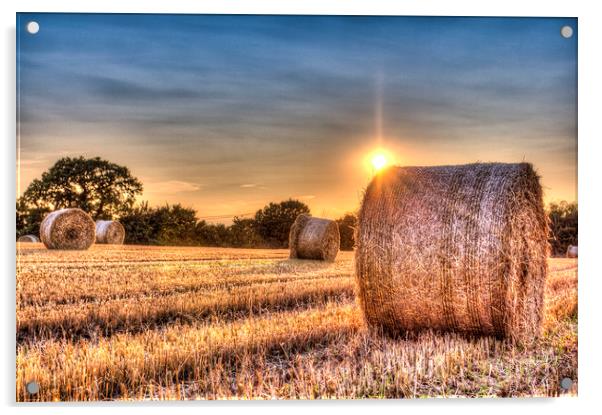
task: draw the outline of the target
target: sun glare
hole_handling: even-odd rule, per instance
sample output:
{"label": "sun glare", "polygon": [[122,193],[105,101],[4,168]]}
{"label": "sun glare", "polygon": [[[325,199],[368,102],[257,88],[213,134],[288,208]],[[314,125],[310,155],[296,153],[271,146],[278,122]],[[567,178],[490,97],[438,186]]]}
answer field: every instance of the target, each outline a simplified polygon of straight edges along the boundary
{"label": "sun glare", "polygon": [[371,162],[374,169],[377,172],[381,170],[387,166],[388,162],[387,157],[382,153],[377,153],[372,156]]}

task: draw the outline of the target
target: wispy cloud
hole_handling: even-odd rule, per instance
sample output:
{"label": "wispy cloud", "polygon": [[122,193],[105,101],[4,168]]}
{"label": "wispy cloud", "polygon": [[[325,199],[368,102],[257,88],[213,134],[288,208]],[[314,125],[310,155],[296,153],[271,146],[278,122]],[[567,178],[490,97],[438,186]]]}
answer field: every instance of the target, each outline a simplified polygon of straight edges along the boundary
{"label": "wispy cloud", "polygon": [[114,78],[97,76],[85,76],[82,80],[82,84],[91,91],[94,95],[110,99],[122,99],[146,101],[153,100],[177,99],[177,100],[202,97],[201,93],[193,89],[176,87],[176,88],[143,85],[132,81]]}
{"label": "wispy cloud", "polygon": [[293,197],[294,199],[305,200],[311,200],[316,198],[316,195],[310,194],[308,195],[298,195]]}
{"label": "wispy cloud", "polygon": [[253,183],[244,183],[246,184],[242,184],[238,187],[246,189],[253,189],[266,190],[269,188],[266,186],[261,184]]}
{"label": "wispy cloud", "polygon": [[145,192],[151,193],[170,194],[199,191],[202,187],[202,185],[194,183],[184,181],[174,180],[169,180],[167,181],[145,183]]}

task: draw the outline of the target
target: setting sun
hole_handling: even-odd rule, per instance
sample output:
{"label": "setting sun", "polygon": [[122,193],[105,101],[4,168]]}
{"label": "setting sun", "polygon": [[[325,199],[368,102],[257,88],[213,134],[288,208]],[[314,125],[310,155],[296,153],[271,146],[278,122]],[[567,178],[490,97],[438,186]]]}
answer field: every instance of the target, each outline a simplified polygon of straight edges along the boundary
{"label": "setting sun", "polygon": [[387,157],[382,153],[378,153],[374,155],[373,156],[371,160],[372,165],[375,171],[379,171],[386,167],[388,163]]}
{"label": "setting sun", "polygon": [[400,163],[399,159],[398,152],[383,146],[374,146],[365,148],[360,151],[362,163],[363,164],[365,173],[370,177],[379,173],[391,165],[396,165]]}

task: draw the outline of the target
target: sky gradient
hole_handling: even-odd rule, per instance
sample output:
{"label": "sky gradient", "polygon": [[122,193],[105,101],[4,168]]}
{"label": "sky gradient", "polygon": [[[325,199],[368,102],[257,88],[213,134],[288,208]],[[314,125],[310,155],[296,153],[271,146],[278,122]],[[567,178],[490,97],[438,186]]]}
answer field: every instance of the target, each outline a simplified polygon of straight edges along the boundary
{"label": "sky gradient", "polygon": [[[393,17],[39,14],[23,13],[17,15],[18,132],[20,141],[19,192],[62,156],[99,156],[128,167],[145,184],[142,199],[154,205],[170,202],[196,208],[200,216],[227,223],[232,215],[253,213],[267,203],[297,197],[309,205],[314,215],[334,218],[358,208],[363,189],[372,175],[367,158],[376,148],[384,148],[396,165],[460,164],[479,161],[532,162],[542,177],[546,201],[577,200],[577,20],[566,18],[461,18]],[[24,28],[31,19],[40,23],[40,32],[30,36]],[[560,36],[560,28],[569,24],[576,33],[569,40]]]}

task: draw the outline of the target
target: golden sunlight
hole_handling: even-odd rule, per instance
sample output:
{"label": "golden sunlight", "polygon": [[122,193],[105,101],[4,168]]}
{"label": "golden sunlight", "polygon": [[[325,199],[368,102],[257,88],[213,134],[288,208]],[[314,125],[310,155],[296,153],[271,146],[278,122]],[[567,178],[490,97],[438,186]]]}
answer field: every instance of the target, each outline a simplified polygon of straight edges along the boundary
{"label": "golden sunlight", "polygon": [[380,152],[373,155],[371,160],[372,166],[376,172],[377,172],[381,170],[387,166],[388,162],[387,158],[385,154]]}
{"label": "golden sunlight", "polygon": [[387,148],[381,146],[365,148],[357,151],[364,169],[365,174],[369,177],[371,177],[381,172],[390,166],[399,164],[399,158],[397,152],[394,152]]}

